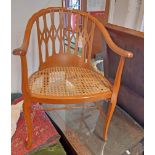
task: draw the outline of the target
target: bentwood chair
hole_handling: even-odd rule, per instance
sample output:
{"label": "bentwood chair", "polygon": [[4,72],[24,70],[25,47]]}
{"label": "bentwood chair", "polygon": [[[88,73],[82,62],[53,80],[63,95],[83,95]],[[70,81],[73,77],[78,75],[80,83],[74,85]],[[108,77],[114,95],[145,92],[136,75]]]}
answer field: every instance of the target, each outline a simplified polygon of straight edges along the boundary
{"label": "bentwood chair", "polygon": [[[26,29],[22,46],[13,51],[13,55],[19,55],[21,59],[22,73],[22,91],[24,99],[23,108],[27,129],[28,136],[27,147],[31,147],[32,143],[32,123],[30,115],[31,105],[32,102],[37,102],[45,104],[82,104],[90,102],[96,102],[102,100],[106,100],[110,101],[104,125],[103,139],[107,141],[107,134],[110,122],[116,105],[124,63],[125,63],[125,58],[132,58],[133,54],[129,51],[119,48],[112,40],[107,30],[97,19],[88,13],[77,10],[68,10],[64,8],[60,8],[48,7],[50,8],[43,9],[33,15],[28,22]],[[112,84],[100,73],[93,68],[91,64],[91,58],[93,38],[96,29],[98,29],[103,36],[107,44],[113,51],[120,56],[120,60],[118,66],[114,83]],[[38,47],[39,63],[38,70],[29,77],[28,78],[27,59],[26,57],[30,39],[32,26],[36,26],[37,32]],[[76,21],[73,30],[73,25],[71,19],[72,15],[76,16]],[[49,20],[47,23],[47,16],[50,16],[50,26],[48,26]],[[43,31],[41,31],[40,27],[41,21],[43,24]],[[57,45],[59,45],[59,51],[55,50]],[[43,60],[43,52],[45,52],[45,60]],[[48,44],[52,44],[52,48],[49,48]],[[55,23],[56,19],[58,22],[57,27]],[[45,44],[45,48],[42,48],[42,44]],[[49,53],[50,49],[52,52],[51,56]],[[52,111],[59,108],[51,109]],[[73,106],[69,108],[74,108]],[[79,106],[80,108],[84,106]]]}

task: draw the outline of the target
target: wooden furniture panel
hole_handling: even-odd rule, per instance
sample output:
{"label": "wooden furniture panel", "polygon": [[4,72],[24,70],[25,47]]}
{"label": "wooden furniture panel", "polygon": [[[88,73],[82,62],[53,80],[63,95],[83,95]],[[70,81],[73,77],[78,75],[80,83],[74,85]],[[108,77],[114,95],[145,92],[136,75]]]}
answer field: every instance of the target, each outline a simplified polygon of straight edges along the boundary
{"label": "wooden furniture panel", "polygon": [[[133,51],[134,57],[131,61],[126,61],[122,78],[122,86],[121,84],[120,92],[118,98],[118,104],[132,116],[137,122],[143,126],[144,124],[144,33],[142,32],[137,31],[118,26],[110,24],[107,24],[106,26],[109,32],[115,43],[119,45],[121,47]],[[107,48],[106,53],[104,59],[104,67],[105,75],[109,80],[114,81],[117,67],[116,67],[118,63],[119,59],[110,49],[111,48]]]}

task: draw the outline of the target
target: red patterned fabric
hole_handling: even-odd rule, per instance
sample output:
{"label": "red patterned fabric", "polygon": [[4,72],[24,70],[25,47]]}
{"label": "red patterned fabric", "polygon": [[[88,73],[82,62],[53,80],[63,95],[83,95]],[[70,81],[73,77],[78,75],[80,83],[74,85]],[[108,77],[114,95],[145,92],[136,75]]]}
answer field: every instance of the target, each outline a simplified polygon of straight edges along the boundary
{"label": "red patterned fabric", "polygon": [[20,117],[17,124],[17,128],[15,133],[12,138],[11,143],[11,149],[12,155],[23,155],[33,151],[40,148],[40,147],[50,145],[55,143],[58,142],[58,141],[60,137],[56,130],[43,110],[41,110],[41,106],[38,104],[33,104],[31,114],[31,118],[33,122],[33,141],[32,148],[29,150],[25,148],[25,141],[27,137],[26,127],[23,113],[21,113]]}
{"label": "red patterned fabric", "polygon": [[23,100],[23,96],[20,97],[14,100],[11,104],[11,105],[15,105],[19,103],[19,102]]}

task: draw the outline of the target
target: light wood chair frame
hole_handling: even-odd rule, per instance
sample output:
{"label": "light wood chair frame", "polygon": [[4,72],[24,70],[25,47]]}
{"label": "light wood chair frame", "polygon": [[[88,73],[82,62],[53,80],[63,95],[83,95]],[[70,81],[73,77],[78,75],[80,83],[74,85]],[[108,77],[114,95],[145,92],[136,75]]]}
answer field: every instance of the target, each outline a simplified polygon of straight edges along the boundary
{"label": "light wood chair frame", "polygon": [[[104,125],[103,139],[107,141],[107,135],[110,122],[114,111],[116,106],[118,94],[120,86],[121,79],[123,68],[125,62],[125,58],[132,58],[133,56],[132,52],[123,49],[117,46],[112,40],[108,32],[104,26],[104,25],[99,22],[96,18],[92,16],[88,13],[77,10],[68,10],[64,8],[54,7],[48,7],[50,8],[43,9],[34,14],[30,19],[26,27],[24,38],[23,42],[21,47],[14,50],[12,54],[20,56],[21,60],[22,80],[22,91],[24,99],[23,108],[23,110],[27,127],[28,138],[27,143],[27,147],[30,148],[32,144],[32,123],[30,115],[31,103],[33,102],[37,102],[47,104],[68,104],[77,103],[77,104],[90,102],[94,102],[106,99],[110,101],[109,104],[108,110],[106,115],[106,119]],[[103,94],[104,93],[99,93],[94,95],[84,96],[75,96],[59,97],[57,96],[49,98],[46,96],[42,97],[38,96],[32,96],[29,89],[28,84],[28,74],[27,59],[26,57],[30,39],[31,30],[34,23],[38,23],[38,19],[41,15],[43,18],[47,13],[51,13],[49,12],[69,13],[69,14],[73,13],[84,17],[92,22],[99,30],[103,36],[107,44],[112,50],[114,52],[120,56],[120,58],[115,78],[114,84],[112,85],[112,89],[111,93]],[[74,61],[69,62],[70,67],[76,61],[81,63],[81,67],[84,67],[93,70],[92,66],[91,65],[91,46],[88,54],[88,58],[87,63],[83,63],[85,62],[80,60],[83,59],[83,55],[81,58],[77,58],[77,56],[72,56],[74,55],[69,54],[69,52],[65,53],[61,53],[62,47],[60,47],[60,54],[57,60],[52,59],[52,64],[55,66],[60,65],[61,60],[64,55],[68,55],[66,56]],[[94,108],[92,107],[84,106],[80,106],[78,107],[74,107],[54,108],[50,108],[45,110],[58,110],[82,108]],[[40,59],[40,63],[39,70],[43,69],[50,65],[51,60],[47,64],[41,63],[42,60]],[[67,64],[62,61],[63,65]],[[46,21],[44,17],[44,20],[46,26]],[[60,30],[61,28],[62,24],[61,26],[60,24]],[[62,39],[62,36],[59,37]],[[78,29],[78,25],[76,28]]]}

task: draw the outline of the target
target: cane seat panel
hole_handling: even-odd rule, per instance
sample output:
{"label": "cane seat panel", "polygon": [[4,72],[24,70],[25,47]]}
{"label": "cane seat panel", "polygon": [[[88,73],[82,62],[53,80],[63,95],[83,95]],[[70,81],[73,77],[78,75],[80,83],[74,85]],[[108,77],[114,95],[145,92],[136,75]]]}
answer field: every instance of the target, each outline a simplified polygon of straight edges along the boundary
{"label": "cane seat panel", "polygon": [[32,95],[37,95],[55,97],[82,96],[87,96],[102,93],[111,93],[111,86],[107,79],[101,74],[95,71],[89,69],[78,67],[51,67],[38,71],[31,75],[29,79],[29,89]]}

